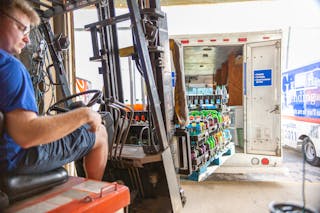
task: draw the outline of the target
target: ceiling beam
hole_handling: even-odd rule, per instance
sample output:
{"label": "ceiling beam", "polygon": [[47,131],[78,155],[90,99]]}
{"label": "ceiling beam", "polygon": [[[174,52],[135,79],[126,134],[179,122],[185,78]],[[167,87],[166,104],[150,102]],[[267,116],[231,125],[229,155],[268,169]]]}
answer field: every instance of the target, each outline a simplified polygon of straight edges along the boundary
{"label": "ceiling beam", "polygon": [[[228,3],[235,2],[256,1],[258,0],[160,0],[162,6],[173,6],[182,5],[207,4]],[[127,7],[126,0],[116,0],[115,3],[116,7]]]}

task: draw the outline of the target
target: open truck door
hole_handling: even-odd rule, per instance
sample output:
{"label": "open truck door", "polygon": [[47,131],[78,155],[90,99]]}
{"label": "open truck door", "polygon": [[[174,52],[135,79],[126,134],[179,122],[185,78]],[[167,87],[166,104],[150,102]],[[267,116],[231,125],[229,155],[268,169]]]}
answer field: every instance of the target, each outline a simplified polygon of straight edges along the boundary
{"label": "open truck door", "polygon": [[[265,155],[270,156],[281,157],[280,122],[280,113],[281,87],[281,71],[280,60],[281,56],[280,49],[281,44],[280,40],[274,40],[272,41],[267,41],[247,44],[245,50],[244,75],[244,121],[244,131],[245,153],[250,154]],[[269,158],[264,158],[265,160],[261,164],[269,164]],[[259,164],[258,159],[257,161],[252,164]]]}

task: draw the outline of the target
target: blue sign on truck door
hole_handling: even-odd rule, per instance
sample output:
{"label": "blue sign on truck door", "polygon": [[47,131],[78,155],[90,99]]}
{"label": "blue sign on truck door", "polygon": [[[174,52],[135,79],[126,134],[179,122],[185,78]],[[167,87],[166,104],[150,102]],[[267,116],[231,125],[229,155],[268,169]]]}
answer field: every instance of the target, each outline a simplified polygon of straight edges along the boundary
{"label": "blue sign on truck door", "polygon": [[272,84],[272,71],[271,69],[267,69],[265,70],[254,70],[254,86],[271,86]]}

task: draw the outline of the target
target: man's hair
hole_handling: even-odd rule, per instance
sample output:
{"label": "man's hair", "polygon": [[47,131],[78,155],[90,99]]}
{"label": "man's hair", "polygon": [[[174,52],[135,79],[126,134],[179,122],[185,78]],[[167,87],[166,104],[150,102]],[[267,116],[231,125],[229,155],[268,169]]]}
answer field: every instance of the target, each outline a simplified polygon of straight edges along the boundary
{"label": "man's hair", "polygon": [[30,21],[32,26],[35,26],[39,24],[40,23],[40,19],[38,14],[37,13],[29,3],[25,0],[0,0],[0,14],[2,10],[3,11],[9,13],[10,13],[14,10],[19,10],[29,17]]}

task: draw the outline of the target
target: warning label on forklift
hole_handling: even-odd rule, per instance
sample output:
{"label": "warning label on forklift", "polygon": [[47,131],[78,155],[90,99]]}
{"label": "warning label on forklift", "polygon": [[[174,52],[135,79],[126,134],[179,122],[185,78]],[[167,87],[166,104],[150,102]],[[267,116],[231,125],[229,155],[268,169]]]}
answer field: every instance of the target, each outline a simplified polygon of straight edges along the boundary
{"label": "warning label on forklift", "polygon": [[272,70],[270,69],[266,69],[268,70],[254,70],[254,86],[271,86],[272,84]]}

